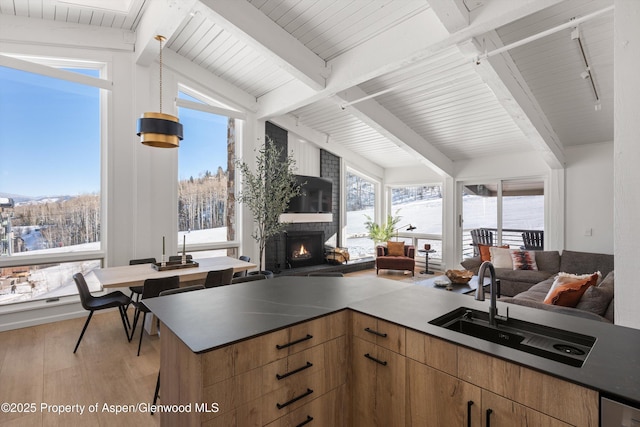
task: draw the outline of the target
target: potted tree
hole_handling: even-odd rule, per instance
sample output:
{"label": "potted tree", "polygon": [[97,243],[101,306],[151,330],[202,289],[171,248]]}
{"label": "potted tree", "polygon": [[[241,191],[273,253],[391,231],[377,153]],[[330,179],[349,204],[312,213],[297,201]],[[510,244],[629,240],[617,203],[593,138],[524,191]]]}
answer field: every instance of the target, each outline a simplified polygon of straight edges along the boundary
{"label": "potted tree", "polygon": [[402,217],[397,215],[399,211],[397,211],[395,216],[388,214],[386,222],[381,225],[373,221],[371,217],[365,214],[367,221],[364,223],[369,234],[369,238],[371,238],[376,246],[380,243],[385,243],[393,237],[396,227]]}
{"label": "potted tree", "polygon": [[279,221],[279,217],[287,209],[290,199],[300,194],[300,185],[296,183],[294,174],[295,168],[295,159],[290,155],[283,155],[283,150],[277,147],[271,138],[267,136],[265,145],[256,152],[256,165],[254,170],[245,162],[241,160],[236,160],[236,165],[241,172],[243,181],[242,190],[238,198],[239,202],[248,207],[252,215],[255,227],[251,235],[257,242],[259,249],[259,273],[265,274],[269,277],[272,273],[263,271],[263,256],[268,239],[278,234],[288,225]]}

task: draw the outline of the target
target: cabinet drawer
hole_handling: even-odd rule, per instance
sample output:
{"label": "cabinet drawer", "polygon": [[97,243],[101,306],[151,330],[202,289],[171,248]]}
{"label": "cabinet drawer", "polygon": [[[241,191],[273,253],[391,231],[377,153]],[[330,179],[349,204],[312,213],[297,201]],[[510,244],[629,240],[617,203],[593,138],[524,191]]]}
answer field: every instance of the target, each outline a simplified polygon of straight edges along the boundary
{"label": "cabinet drawer", "polygon": [[278,331],[271,333],[261,337],[261,348],[263,353],[264,361],[267,363],[286,357],[290,355],[325,342],[334,338],[344,335],[346,330],[345,322],[346,311],[343,311],[312,320]]}
{"label": "cabinet drawer", "polygon": [[320,344],[287,357],[273,362],[262,369],[263,375],[263,393],[265,394],[284,387],[288,387],[306,381],[307,377],[318,372],[324,371],[325,366],[324,351],[324,344]]}
{"label": "cabinet drawer", "polygon": [[204,418],[201,427],[260,427],[264,425],[260,411],[261,400],[257,399],[256,401],[250,402],[240,406],[238,408],[231,410],[224,410],[222,407],[216,417],[210,419]]}
{"label": "cabinet drawer", "polygon": [[440,370],[452,375],[457,375],[457,346],[453,344],[407,328],[406,335],[406,353],[407,357],[429,366]]}
{"label": "cabinet drawer", "polygon": [[498,395],[517,402],[571,424],[581,426],[598,426],[598,411],[599,407],[598,392],[516,364],[509,362],[469,349],[458,347],[458,376],[463,380],[479,386]]}
{"label": "cabinet drawer", "polygon": [[316,373],[285,384],[285,386],[264,395],[262,399],[261,410],[263,421],[266,424],[283,416],[288,414],[293,411],[318,398],[329,390],[324,370]]}
{"label": "cabinet drawer", "polygon": [[253,406],[249,405],[249,410],[258,410],[260,405],[260,398],[262,394],[262,369],[258,368],[216,383],[203,389],[203,398],[202,402],[214,402],[218,403],[219,411],[216,413],[202,413],[202,419],[204,420],[221,416],[227,416],[235,411],[236,409],[252,402]]}
{"label": "cabinet drawer", "polygon": [[354,336],[401,354],[405,354],[405,328],[392,323],[359,313],[353,311],[352,316],[352,334]]}
{"label": "cabinet drawer", "polygon": [[348,412],[348,402],[346,398],[346,384],[336,389],[332,390],[325,394],[267,425],[267,427],[300,427],[304,426],[315,427],[346,427],[346,415]]}

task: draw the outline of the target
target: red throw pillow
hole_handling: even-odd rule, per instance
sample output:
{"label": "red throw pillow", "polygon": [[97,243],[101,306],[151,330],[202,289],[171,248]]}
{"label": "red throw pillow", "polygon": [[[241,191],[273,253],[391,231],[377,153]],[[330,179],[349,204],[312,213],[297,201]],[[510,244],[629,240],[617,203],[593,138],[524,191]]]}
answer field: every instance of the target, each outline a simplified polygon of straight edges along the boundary
{"label": "red throw pillow", "polygon": [[597,284],[598,275],[594,274],[589,278],[563,284],[558,286],[551,292],[547,296],[544,301],[544,303],[554,305],[570,307],[576,307],[582,296],[590,286]]}

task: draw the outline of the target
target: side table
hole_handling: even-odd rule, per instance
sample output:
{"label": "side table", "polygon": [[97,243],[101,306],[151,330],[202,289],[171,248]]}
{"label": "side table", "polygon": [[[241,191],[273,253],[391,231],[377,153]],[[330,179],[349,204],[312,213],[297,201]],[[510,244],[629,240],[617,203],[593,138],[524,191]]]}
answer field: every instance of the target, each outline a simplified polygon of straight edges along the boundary
{"label": "side table", "polygon": [[433,249],[426,250],[422,249],[418,249],[418,253],[425,256],[425,270],[421,271],[420,270],[420,274],[434,274],[434,272],[429,270],[429,254],[432,253],[437,252]]}

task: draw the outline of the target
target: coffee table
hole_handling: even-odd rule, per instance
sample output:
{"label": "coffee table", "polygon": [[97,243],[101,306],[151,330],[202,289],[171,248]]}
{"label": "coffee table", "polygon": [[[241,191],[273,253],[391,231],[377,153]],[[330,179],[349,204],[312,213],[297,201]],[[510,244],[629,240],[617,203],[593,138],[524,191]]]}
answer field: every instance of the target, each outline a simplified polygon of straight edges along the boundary
{"label": "coffee table", "polygon": [[[420,281],[415,282],[415,285],[429,287],[437,289],[448,290],[455,293],[466,294],[470,293],[475,292],[478,285],[478,281],[479,277],[474,275],[471,279],[467,284],[462,284],[452,283],[445,275],[442,275]],[[490,285],[491,281],[489,277],[485,277],[483,281],[483,286],[487,286]],[[436,285],[436,281],[446,281],[450,284],[447,286],[440,286]]]}

